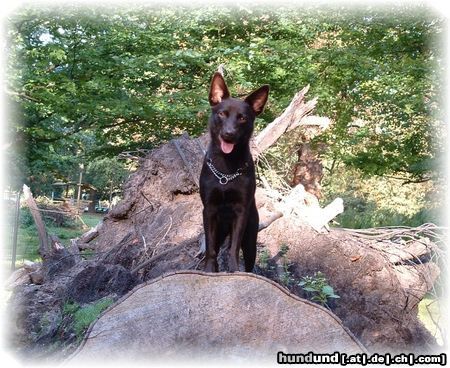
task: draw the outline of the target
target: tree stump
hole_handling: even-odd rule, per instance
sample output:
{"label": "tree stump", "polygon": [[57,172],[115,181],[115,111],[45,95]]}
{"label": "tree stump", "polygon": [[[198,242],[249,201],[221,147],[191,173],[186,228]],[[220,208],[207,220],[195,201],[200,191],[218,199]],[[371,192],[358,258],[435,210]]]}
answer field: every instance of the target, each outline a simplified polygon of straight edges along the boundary
{"label": "tree stump", "polygon": [[307,353],[311,351],[331,354],[337,351],[344,353],[363,353],[365,349],[331,312],[320,306],[291,294],[277,284],[262,277],[247,273],[217,274],[184,271],[165,275],[140,285],[112,306],[92,325],[80,347],[69,360],[69,365],[77,365],[86,362],[149,361],[162,363],[169,361],[211,362],[244,363],[256,362],[275,363],[278,350],[287,353]]}

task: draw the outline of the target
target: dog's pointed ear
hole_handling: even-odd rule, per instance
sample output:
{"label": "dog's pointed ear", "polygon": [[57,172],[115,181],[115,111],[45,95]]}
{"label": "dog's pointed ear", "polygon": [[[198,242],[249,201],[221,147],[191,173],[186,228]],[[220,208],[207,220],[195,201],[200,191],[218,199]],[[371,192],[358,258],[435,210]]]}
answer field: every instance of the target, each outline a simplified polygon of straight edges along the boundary
{"label": "dog's pointed ear", "polygon": [[245,98],[245,102],[247,102],[253,110],[254,111],[256,115],[258,115],[263,112],[266,103],[268,98],[269,90],[269,85],[263,85],[258,89],[253,92]]}
{"label": "dog's pointed ear", "polygon": [[214,74],[212,78],[210,90],[209,95],[209,101],[211,106],[217,105],[219,103],[223,100],[230,97],[229,91],[221,73],[218,72],[214,73]]}

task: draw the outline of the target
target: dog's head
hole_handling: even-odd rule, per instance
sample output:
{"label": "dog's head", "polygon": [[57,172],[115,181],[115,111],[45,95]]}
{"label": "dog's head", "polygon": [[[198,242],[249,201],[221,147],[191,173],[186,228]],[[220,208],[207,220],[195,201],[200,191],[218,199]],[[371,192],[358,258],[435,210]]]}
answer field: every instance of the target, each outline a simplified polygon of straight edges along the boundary
{"label": "dog's head", "polygon": [[213,75],[209,95],[209,100],[212,111],[210,122],[211,139],[217,144],[219,144],[223,153],[227,154],[231,153],[236,145],[241,144],[247,145],[253,131],[255,117],[260,114],[263,110],[268,98],[269,89],[269,85],[264,85],[250,94],[243,100],[230,97],[230,94],[226,84],[221,74],[217,72]]}

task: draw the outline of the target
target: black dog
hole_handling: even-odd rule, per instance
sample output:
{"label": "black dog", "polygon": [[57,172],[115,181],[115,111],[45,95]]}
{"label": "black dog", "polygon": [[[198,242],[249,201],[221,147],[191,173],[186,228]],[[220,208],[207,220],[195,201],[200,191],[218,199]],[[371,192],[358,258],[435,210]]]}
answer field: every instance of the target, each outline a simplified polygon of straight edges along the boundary
{"label": "black dog", "polygon": [[258,230],[259,219],[254,197],[256,185],[255,170],[249,146],[249,141],[253,131],[255,117],[262,112],[267,101],[270,86],[265,85],[256,90],[243,100],[231,98],[225,82],[220,73],[215,73],[212,79],[209,95],[209,100],[212,112],[209,122],[211,141],[203,165],[200,178],[200,193],[204,208],[203,213],[203,218],[206,242],[206,259],[205,272],[218,272],[217,257],[220,247],[227,235],[230,235],[231,244],[228,268],[231,273],[239,270],[239,251],[242,247],[246,272],[252,272],[255,263],[256,253],[256,242]]}

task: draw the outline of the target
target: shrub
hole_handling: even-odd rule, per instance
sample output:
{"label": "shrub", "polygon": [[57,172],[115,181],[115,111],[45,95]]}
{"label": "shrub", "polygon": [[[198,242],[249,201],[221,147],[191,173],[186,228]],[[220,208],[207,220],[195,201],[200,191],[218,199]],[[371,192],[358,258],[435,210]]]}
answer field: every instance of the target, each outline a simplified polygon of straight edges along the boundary
{"label": "shrub", "polygon": [[327,303],[329,298],[334,299],[340,298],[336,293],[335,295],[334,289],[328,284],[326,279],[324,275],[319,271],[312,276],[308,276],[302,277],[302,281],[297,284],[304,290],[308,293],[310,300],[314,301],[323,306],[327,306],[328,307]]}

